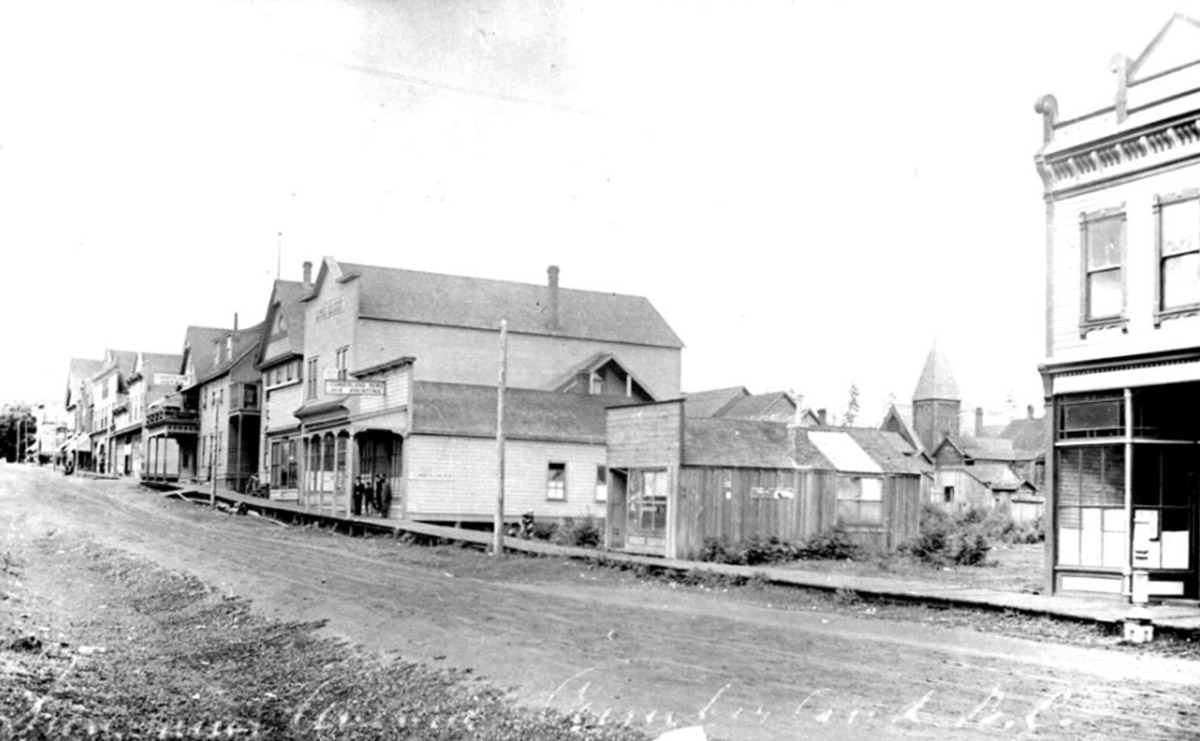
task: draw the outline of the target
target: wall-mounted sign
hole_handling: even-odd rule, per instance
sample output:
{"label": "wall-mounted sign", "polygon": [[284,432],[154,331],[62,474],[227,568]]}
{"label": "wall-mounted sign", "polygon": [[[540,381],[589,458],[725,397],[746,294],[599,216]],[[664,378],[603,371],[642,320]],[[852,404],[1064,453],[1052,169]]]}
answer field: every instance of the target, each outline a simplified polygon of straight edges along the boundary
{"label": "wall-mounted sign", "polygon": [[153,384],[159,386],[187,386],[192,384],[192,376],[184,374],[155,373],[153,376]]}
{"label": "wall-mounted sign", "polygon": [[792,489],[784,488],[751,487],[751,498],[756,499],[794,499],[794,493]]}
{"label": "wall-mounted sign", "polygon": [[386,384],[382,381],[373,381],[349,379],[340,380],[325,380],[325,387],[326,395],[350,395],[381,396],[385,395]]}
{"label": "wall-mounted sign", "polygon": [[344,308],[344,301],[343,297],[338,297],[328,301],[317,307],[314,316],[314,321],[319,322],[341,313]]}

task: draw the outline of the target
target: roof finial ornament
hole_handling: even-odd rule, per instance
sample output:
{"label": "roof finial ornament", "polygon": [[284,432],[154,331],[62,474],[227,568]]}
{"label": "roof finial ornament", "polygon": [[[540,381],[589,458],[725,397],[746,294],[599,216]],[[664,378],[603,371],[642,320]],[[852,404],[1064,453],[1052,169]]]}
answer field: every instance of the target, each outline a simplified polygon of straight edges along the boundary
{"label": "roof finial ornament", "polygon": [[1117,124],[1123,123],[1127,118],[1127,93],[1131,60],[1125,54],[1116,54],[1110,62],[1110,69],[1117,75],[1117,89],[1115,97],[1115,114]]}
{"label": "roof finial ornament", "polygon": [[1044,143],[1048,144],[1053,141],[1054,135],[1054,128],[1057,122],[1058,114],[1058,103],[1055,96],[1051,94],[1047,94],[1040,97],[1035,103],[1035,111],[1043,116],[1043,135]]}

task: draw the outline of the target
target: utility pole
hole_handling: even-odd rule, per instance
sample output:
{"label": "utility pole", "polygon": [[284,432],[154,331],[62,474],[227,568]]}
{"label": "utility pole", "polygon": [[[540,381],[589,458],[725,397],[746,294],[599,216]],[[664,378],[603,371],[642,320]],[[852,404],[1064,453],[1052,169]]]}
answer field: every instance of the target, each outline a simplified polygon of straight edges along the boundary
{"label": "utility pole", "polygon": [[211,485],[210,502],[210,507],[215,508],[216,502],[217,478],[216,474],[217,470],[217,459],[219,452],[219,444],[220,438],[219,434],[220,428],[219,414],[220,396],[217,396],[214,400],[214,430],[213,443],[210,464],[210,481]]}
{"label": "utility pole", "polygon": [[503,554],[505,475],[505,453],[504,408],[507,368],[507,320],[500,320],[500,360],[497,401],[497,443],[498,465],[498,484],[494,527],[493,556],[498,557]]}

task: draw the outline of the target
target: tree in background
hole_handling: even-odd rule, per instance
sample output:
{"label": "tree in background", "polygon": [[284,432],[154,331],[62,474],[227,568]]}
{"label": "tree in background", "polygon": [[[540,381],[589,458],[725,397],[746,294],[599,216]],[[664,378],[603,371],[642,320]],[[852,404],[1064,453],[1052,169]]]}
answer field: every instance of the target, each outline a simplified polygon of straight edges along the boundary
{"label": "tree in background", "polygon": [[846,410],[843,416],[842,425],[849,427],[855,424],[859,410],[859,392],[857,388],[856,382],[852,380],[849,389],[849,396]]}
{"label": "tree in background", "polygon": [[20,403],[7,403],[0,410],[0,458],[14,463],[21,457],[19,452],[26,449],[37,440],[37,422],[29,405]]}

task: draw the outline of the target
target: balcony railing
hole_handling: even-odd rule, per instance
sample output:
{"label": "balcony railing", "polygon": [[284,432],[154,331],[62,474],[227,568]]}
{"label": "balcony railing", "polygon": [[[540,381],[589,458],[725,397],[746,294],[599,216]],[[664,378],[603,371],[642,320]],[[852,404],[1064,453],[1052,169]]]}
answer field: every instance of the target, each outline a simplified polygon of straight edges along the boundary
{"label": "balcony railing", "polygon": [[183,424],[199,424],[199,413],[194,410],[189,410],[173,407],[164,407],[160,408],[153,408],[147,411],[145,426],[152,427],[168,423]]}

